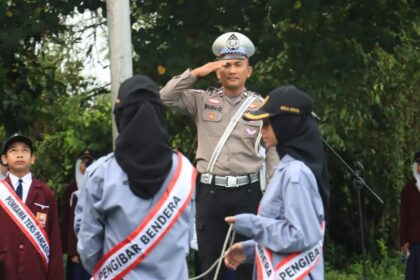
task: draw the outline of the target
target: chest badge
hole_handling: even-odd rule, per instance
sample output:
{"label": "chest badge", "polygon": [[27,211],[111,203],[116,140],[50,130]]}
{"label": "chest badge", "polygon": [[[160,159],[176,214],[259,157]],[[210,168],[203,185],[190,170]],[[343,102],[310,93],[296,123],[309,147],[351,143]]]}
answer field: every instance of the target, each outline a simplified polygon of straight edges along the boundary
{"label": "chest badge", "polygon": [[215,120],[216,116],[215,113],[211,112],[209,112],[208,115],[208,119],[211,120]]}
{"label": "chest badge", "polygon": [[249,136],[252,136],[256,134],[257,130],[255,129],[246,128],[246,131]]}
{"label": "chest badge", "polygon": [[36,215],[36,219],[40,225],[41,226],[45,228],[47,220],[47,214],[42,212],[37,212]]}

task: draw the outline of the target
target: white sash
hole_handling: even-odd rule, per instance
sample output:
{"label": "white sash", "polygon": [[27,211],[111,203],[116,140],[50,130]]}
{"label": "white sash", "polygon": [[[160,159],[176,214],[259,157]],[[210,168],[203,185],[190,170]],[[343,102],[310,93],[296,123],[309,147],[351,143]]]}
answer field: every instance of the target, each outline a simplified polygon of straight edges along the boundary
{"label": "white sash", "polygon": [[213,173],[213,169],[216,162],[225,143],[229,137],[236,125],[239,120],[242,116],[246,110],[256,98],[256,96],[252,95],[245,100],[232,118],[218,142],[214,150],[210,160],[207,168],[206,173]]}
{"label": "white sash", "polygon": [[40,255],[42,259],[45,266],[48,267],[49,257],[50,252],[49,241],[46,233],[44,229],[40,227],[38,222],[32,212],[23,202],[5,180],[0,181],[0,205],[3,209],[15,223],[27,238],[28,238]]}
{"label": "white sash", "polygon": [[149,214],[143,220],[139,226],[123,240],[108,252],[106,253],[95,267],[93,275],[93,279],[97,280],[114,279],[120,279],[141,263],[154,248],[175,223],[181,215],[189,203],[191,199],[195,186],[196,172],[193,166],[178,152],[178,165],[174,175],[171,180],[165,193]]}
{"label": "white sash", "polygon": [[[259,244],[256,245],[256,252],[257,278],[259,280],[299,280],[304,278],[315,266],[322,254],[323,240],[320,240],[316,245],[309,249],[304,251],[290,254],[279,263],[274,270],[272,262],[272,252],[268,249],[263,247]],[[324,233],[324,223],[321,223],[321,229]]]}

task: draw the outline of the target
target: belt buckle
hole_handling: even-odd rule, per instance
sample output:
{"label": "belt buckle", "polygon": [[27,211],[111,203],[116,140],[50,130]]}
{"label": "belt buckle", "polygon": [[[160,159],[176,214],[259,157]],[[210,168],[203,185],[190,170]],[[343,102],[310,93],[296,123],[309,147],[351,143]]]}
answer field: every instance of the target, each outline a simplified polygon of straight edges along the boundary
{"label": "belt buckle", "polygon": [[237,187],[238,185],[238,178],[235,176],[226,176],[226,187],[230,188],[231,187]]}
{"label": "belt buckle", "polygon": [[201,174],[200,179],[201,182],[205,184],[211,184],[212,179],[213,175],[209,173],[204,173],[206,174]]}

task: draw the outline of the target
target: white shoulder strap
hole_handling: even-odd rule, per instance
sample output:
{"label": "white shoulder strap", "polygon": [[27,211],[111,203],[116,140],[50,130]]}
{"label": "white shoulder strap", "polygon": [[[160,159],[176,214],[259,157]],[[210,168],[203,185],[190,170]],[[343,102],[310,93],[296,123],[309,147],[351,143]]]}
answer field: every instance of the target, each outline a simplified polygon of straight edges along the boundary
{"label": "white shoulder strap", "polygon": [[207,173],[212,173],[215,163],[216,162],[225,143],[226,142],[237,123],[242,116],[245,111],[251,104],[256,98],[256,96],[255,95],[251,95],[244,101],[227,126],[224,132],[214,150],[208,165],[207,169]]}

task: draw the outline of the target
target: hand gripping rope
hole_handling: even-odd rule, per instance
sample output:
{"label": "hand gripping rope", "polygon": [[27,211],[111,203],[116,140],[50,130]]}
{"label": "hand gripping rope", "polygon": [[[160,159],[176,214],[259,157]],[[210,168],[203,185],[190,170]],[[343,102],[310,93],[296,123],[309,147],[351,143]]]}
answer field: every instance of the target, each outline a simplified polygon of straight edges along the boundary
{"label": "hand gripping rope", "polygon": [[188,279],[190,280],[194,280],[202,278],[211,272],[217,264],[217,268],[215,272],[213,280],[214,279],[215,280],[219,277],[218,276],[222,262],[223,262],[224,258],[227,254],[227,243],[229,242],[229,248],[233,245],[235,234],[233,230],[233,224],[230,224],[224,243],[221,253],[221,256],[213,263],[209,269],[203,273],[197,276]]}

